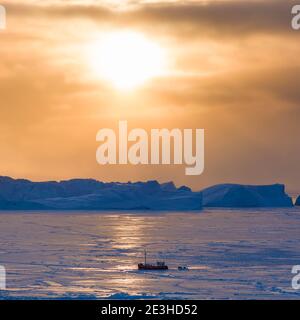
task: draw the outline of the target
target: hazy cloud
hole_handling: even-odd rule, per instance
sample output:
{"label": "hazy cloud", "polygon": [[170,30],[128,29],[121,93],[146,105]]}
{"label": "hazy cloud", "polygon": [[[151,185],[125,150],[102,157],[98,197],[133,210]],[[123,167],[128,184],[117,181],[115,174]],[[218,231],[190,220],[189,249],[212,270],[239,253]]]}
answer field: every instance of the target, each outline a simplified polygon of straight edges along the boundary
{"label": "hazy cloud", "polygon": [[149,3],[131,7],[125,10],[114,10],[95,1],[88,3],[80,1],[71,4],[65,1],[30,3],[9,2],[5,5],[12,16],[17,15],[23,17],[40,17],[44,15],[55,18],[62,18],[66,19],[79,18],[83,18],[90,19],[98,23],[108,23],[115,26],[143,26],[149,28],[162,28],[172,32],[172,28],[178,28],[175,33],[179,34],[182,33],[188,36],[205,33],[213,33],[217,32],[219,35],[228,35],[249,34],[261,32],[266,33],[291,32],[291,9],[294,3],[292,0],[265,0],[249,1],[234,0],[230,1],[210,1],[188,2],[187,3],[177,2],[168,3],[164,2]]}
{"label": "hazy cloud", "polygon": [[[38,179],[54,179],[89,176],[105,180],[151,179],[174,180],[180,184],[185,183],[197,188],[219,182],[264,183],[280,182],[287,183],[290,189],[300,188],[298,140],[300,133],[300,95],[299,91],[300,75],[300,55],[299,34],[290,28],[292,0],[233,1],[165,2],[146,3],[142,1],[128,1],[125,8],[116,8],[108,1],[49,1],[6,1],[8,16],[8,29],[0,35],[0,120],[1,174]],[[119,119],[128,119],[130,127],[152,128],[157,127],[206,128],[206,168],[203,177],[185,178],[177,168],[104,168],[98,168],[95,159],[95,134],[102,127],[114,127]],[[131,95],[119,94],[99,78],[92,78],[89,63],[84,55],[84,47],[102,32],[113,30],[120,27],[130,28],[146,33],[168,49],[172,63],[170,73],[162,78],[151,81]]]}

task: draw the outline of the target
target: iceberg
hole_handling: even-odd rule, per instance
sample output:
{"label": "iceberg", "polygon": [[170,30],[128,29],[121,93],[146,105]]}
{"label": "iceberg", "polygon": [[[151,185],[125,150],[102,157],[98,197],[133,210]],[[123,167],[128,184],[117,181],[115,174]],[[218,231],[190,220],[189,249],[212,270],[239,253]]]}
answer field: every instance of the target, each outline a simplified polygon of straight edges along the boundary
{"label": "iceberg", "polygon": [[300,196],[298,196],[297,200],[296,198],[295,206],[300,206]]}
{"label": "iceberg", "polygon": [[91,179],[75,179],[64,181],[33,182],[25,179],[13,179],[9,177],[0,177],[0,210],[170,210],[174,211],[185,210],[202,210],[202,194],[199,192],[192,192],[189,188],[185,186],[178,188],[171,182],[161,184],[156,181],[119,183],[119,182],[106,183]]}
{"label": "iceberg", "polygon": [[203,196],[203,206],[206,207],[292,207],[293,205],[292,199],[285,193],[285,186],[281,184],[267,185],[256,186],[252,185],[228,184],[219,184],[202,190]]}
{"label": "iceberg", "polygon": [[[125,183],[115,182],[106,183],[92,179],[75,179],[60,181],[34,182],[23,179],[13,179],[9,177],[0,177],[0,210],[150,210],[155,211],[164,210],[175,211],[200,210],[204,207],[244,208],[257,207],[293,207],[292,199],[285,192],[285,186],[280,184],[257,186],[234,184],[223,184],[215,185],[198,192],[193,192],[189,187],[183,186],[177,188],[173,182],[160,183],[155,180],[143,182],[129,182]],[[296,205],[300,205],[300,196],[297,200]]]}

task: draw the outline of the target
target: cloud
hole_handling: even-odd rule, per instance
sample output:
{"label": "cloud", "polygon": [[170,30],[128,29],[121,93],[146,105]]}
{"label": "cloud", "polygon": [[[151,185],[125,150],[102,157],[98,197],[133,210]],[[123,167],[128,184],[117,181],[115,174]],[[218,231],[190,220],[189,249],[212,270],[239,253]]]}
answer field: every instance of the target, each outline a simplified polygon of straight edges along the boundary
{"label": "cloud", "polygon": [[12,2],[6,3],[9,14],[13,16],[30,17],[40,17],[45,16],[68,19],[76,18],[80,19],[85,18],[101,24],[108,24],[116,26],[138,26],[148,28],[166,30],[174,33],[178,35],[184,35],[189,37],[204,34],[218,34],[218,36],[233,36],[257,33],[292,33],[291,25],[291,9],[294,3],[292,0],[264,0],[250,1],[235,0],[231,1],[199,1],[198,3],[190,2],[185,3],[179,2],[166,3],[161,2],[146,4],[130,7],[126,10],[114,10],[105,6],[93,3],[87,4],[71,4],[63,1],[54,4],[49,1],[42,5],[30,3],[28,4]]}
{"label": "cloud", "polygon": [[260,106],[266,109],[271,109],[275,110],[279,107],[285,108],[291,113],[300,112],[300,94],[299,90],[300,76],[300,66],[291,67],[288,65],[279,67],[261,67],[251,70],[237,70],[229,72],[202,77],[176,77],[167,81],[161,80],[150,92],[154,96],[164,105],[169,104],[184,108],[188,107],[203,109],[203,108],[235,106],[243,110],[244,107],[255,106]]}
{"label": "cloud", "polygon": [[[115,10],[111,7],[97,4],[104,1],[28,1],[9,1],[5,3],[8,14],[8,29],[1,34],[0,59],[0,143],[2,154],[0,164],[5,174],[40,179],[67,178],[75,176],[91,176],[107,180],[147,179],[159,177],[166,179],[176,178],[178,183],[186,183],[196,187],[226,181],[249,183],[287,182],[292,187],[299,187],[299,167],[300,155],[298,151],[300,96],[298,86],[300,82],[299,34],[290,28],[292,0],[231,1],[210,1],[144,4],[136,2],[126,10]],[[207,164],[204,175],[196,180],[188,180],[180,174],[178,168],[140,168],[106,168],[101,170],[95,163],[95,133],[102,127],[112,127],[120,119],[127,119],[131,127],[206,128]],[[99,79],[91,76],[89,64],[83,52],[85,45],[96,39],[101,33],[119,27],[133,28],[144,31],[169,49],[175,62],[166,78],[155,79],[143,88],[128,96],[117,93]]]}

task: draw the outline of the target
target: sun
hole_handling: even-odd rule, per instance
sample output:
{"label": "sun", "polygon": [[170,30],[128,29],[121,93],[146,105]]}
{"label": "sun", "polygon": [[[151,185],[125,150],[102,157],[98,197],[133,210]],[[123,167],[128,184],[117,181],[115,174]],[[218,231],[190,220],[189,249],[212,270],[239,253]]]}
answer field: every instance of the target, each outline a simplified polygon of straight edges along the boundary
{"label": "sun", "polygon": [[95,73],[100,77],[108,81],[120,90],[128,90],[133,89],[143,84],[147,81],[155,77],[161,76],[165,72],[166,64],[166,54],[164,49],[158,44],[139,33],[130,31],[117,32],[109,33],[94,42],[88,49],[89,61]]}

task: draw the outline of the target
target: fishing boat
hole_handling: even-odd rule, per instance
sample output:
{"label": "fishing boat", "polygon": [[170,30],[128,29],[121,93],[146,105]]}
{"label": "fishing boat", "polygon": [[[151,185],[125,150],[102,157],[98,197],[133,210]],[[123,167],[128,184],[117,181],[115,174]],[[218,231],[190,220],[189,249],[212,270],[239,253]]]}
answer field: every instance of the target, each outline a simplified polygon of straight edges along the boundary
{"label": "fishing boat", "polygon": [[157,261],[156,264],[151,264],[147,263],[147,254],[145,249],[144,254],[144,263],[139,263],[138,265],[138,269],[141,270],[168,270],[168,266],[166,265],[164,261]]}

